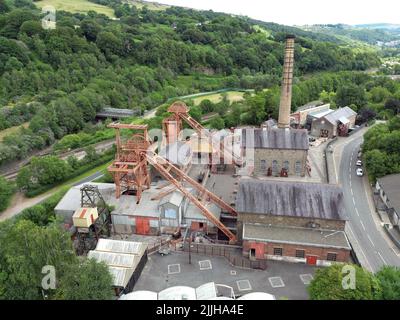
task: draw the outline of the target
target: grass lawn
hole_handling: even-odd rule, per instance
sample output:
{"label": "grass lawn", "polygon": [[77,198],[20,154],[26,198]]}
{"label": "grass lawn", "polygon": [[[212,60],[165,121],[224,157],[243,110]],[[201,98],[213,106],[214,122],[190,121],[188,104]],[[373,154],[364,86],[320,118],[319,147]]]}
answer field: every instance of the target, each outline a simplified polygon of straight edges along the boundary
{"label": "grass lawn", "polygon": [[195,105],[199,105],[202,101],[207,99],[214,103],[218,103],[218,102],[222,101],[223,97],[224,94],[226,94],[229,101],[232,102],[242,101],[243,99],[244,92],[233,91],[229,91],[221,94],[221,93],[206,95],[197,97],[193,99]]}
{"label": "grass lawn", "polygon": [[39,7],[42,8],[45,6],[53,6],[57,10],[61,10],[74,13],[85,13],[89,11],[94,11],[100,14],[104,14],[111,18],[115,17],[113,9],[109,7],[90,2],[86,0],[42,0],[37,2],[33,2]]}
{"label": "grass lawn", "polygon": [[0,131],[0,142],[4,140],[3,139],[4,137],[13,133],[17,132],[20,127],[28,128],[27,127],[29,126],[29,122],[27,122],[23,124],[18,126],[11,127],[7,129]]}
{"label": "grass lawn", "polygon": [[171,6],[163,4],[161,4],[156,2],[152,2],[133,0],[128,0],[127,2],[134,5],[138,8],[140,9],[145,6],[147,6],[149,10],[153,10],[158,11],[165,10]]}

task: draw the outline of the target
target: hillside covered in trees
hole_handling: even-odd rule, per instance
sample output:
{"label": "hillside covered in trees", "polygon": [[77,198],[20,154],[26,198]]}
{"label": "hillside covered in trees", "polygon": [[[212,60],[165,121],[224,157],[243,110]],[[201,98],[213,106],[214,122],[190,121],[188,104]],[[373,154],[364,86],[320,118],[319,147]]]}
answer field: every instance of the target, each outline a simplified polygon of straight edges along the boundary
{"label": "hillside covered in trees", "polygon": [[[94,119],[96,112],[106,106],[148,109],[153,108],[172,97],[224,87],[263,88],[279,84],[282,66],[284,33],[280,30],[271,30],[269,35],[259,30],[247,19],[208,11],[204,12],[173,7],[153,12],[146,7],[138,8],[116,1],[99,1],[103,4],[112,3],[118,21],[94,12],[86,14],[57,11],[57,27],[53,30],[44,30],[41,25],[41,11],[29,0],[0,0],[0,130],[26,123],[19,131],[4,137],[0,147],[0,164],[5,162],[24,157],[34,149],[41,149],[67,134],[78,132]],[[316,71],[363,70],[380,64],[378,57],[371,53],[357,53],[333,43],[307,38],[305,34],[297,38],[296,53],[296,74],[300,75]]]}

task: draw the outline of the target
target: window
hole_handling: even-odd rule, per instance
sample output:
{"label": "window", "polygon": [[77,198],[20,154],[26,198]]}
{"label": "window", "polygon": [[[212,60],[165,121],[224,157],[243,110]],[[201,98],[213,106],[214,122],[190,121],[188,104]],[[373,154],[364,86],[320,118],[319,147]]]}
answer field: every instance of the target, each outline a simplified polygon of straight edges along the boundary
{"label": "window", "polygon": [[261,160],[261,164],[260,167],[261,171],[265,171],[267,166],[266,165],[266,160]]}
{"label": "window", "polygon": [[283,249],[281,248],[274,248],[274,255],[278,256],[282,256],[283,254]]}
{"label": "window", "polygon": [[297,175],[300,175],[301,173],[301,161],[296,161],[295,166],[295,170]]}
{"label": "window", "polygon": [[305,250],[296,250],[296,258],[305,258]]}
{"label": "window", "polygon": [[283,168],[287,170],[288,172],[289,168],[289,161],[284,161],[283,166]]}
{"label": "window", "polygon": [[176,219],[177,217],[176,212],[177,211],[171,208],[167,208],[169,209],[165,209],[165,218],[168,219]]}
{"label": "window", "polygon": [[337,259],[337,254],[335,253],[328,253],[327,256],[327,260],[330,261],[336,261]]}
{"label": "window", "polygon": [[278,162],[277,160],[273,160],[272,165],[272,170],[273,174],[277,174],[278,170]]}

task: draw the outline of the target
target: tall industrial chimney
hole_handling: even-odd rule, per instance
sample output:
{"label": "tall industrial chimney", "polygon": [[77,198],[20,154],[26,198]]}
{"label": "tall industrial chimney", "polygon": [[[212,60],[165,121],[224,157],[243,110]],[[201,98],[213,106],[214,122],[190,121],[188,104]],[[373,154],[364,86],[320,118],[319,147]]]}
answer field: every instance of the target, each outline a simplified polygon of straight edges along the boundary
{"label": "tall industrial chimney", "polygon": [[295,35],[287,35],[286,40],[285,53],[283,71],[283,79],[282,83],[280,104],[279,113],[278,128],[289,128],[290,126],[291,101],[292,97],[292,82],[293,78],[294,58],[294,49]]}

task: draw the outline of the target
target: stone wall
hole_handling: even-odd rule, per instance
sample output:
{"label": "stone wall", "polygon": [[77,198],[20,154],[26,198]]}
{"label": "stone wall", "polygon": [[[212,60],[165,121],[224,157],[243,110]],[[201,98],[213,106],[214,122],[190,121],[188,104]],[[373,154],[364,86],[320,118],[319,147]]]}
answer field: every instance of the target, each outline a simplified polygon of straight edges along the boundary
{"label": "stone wall", "polygon": [[[281,170],[285,165],[285,161],[288,161],[288,174],[291,175],[304,176],[306,172],[307,156],[307,150],[297,150],[275,149],[254,149],[254,175],[267,175],[268,169],[270,166],[272,170],[273,168],[273,161],[277,161],[276,170],[273,171],[272,175],[280,175]],[[296,164],[297,160],[299,163],[299,170],[296,171]],[[265,166],[263,161],[263,160],[265,161]]]}

